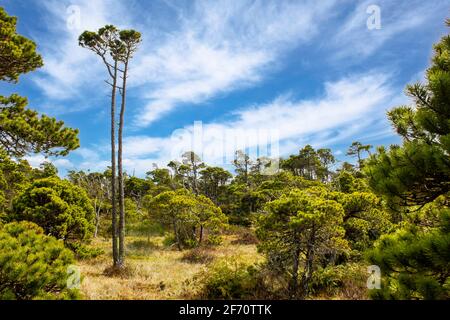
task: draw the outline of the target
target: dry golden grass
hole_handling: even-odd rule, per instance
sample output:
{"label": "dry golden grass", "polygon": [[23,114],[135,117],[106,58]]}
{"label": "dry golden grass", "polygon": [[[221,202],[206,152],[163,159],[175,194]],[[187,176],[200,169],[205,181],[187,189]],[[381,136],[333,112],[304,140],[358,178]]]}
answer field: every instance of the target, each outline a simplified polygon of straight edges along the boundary
{"label": "dry golden grass", "polygon": [[[105,269],[111,266],[111,257],[110,240],[104,239],[97,239],[93,242],[94,246],[104,249],[105,254],[92,260],[78,262],[83,278],[81,289],[85,299],[131,299],[135,300],[180,299],[186,298],[189,294],[189,282],[195,275],[208,267],[208,263],[191,263],[183,258],[187,250],[181,252],[171,248],[164,247],[162,243],[163,237],[151,237],[148,243],[146,237],[127,237],[127,265],[131,268],[132,274],[125,278],[107,276],[103,274]],[[214,260],[223,259],[231,259],[238,262],[250,263],[262,261],[262,257],[257,253],[256,245],[232,244],[237,239],[237,235],[225,235],[223,244],[219,246],[208,249],[208,254],[212,255]]]}

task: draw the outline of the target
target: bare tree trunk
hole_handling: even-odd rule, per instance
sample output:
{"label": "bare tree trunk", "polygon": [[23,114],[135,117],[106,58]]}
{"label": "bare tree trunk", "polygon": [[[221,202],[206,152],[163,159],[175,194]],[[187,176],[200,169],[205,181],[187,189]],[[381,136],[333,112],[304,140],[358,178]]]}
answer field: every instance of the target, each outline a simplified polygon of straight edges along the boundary
{"label": "bare tree trunk", "polygon": [[182,251],[181,243],[178,230],[177,227],[176,221],[175,220],[173,221],[174,235],[176,240],[177,246],[179,251]]}
{"label": "bare tree trunk", "polygon": [[313,265],[314,253],[315,231],[314,228],[313,228],[311,236],[307,246],[306,259],[301,284],[302,290],[300,298],[302,300],[306,298],[309,292],[309,284],[312,274]]}
{"label": "bare tree trunk", "polygon": [[128,56],[124,64],[123,80],[122,91],[122,99],[120,115],[118,138],[118,168],[119,190],[119,208],[120,212],[119,219],[119,266],[124,266],[125,262],[125,219],[124,196],[124,188],[123,165],[123,136],[124,118],[126,103],[126,88],[127,82],[128,60]]}
{"label": "bare tree trunk", "polygon": [[300,249],[296,248],[294,252],[294,256],[293,269],[291,283],[289,292],[290,298],[290,299],[294,299],[297,297],[298,287],[298,277],[299,263]]}
{"label": "bare tree trunk", "polygon": [[203,228],[204,230],[203,225],[201,225],[200,228],[199,243],[200,244],[202,243],[203,235]]}
{"label": "bare tree trunk", "polygon": [[94,203],[94,209],[96,216],[96,221],[95,225],[94,238],[97,238],[99,222],[99,217],[101,208],[101,204],[100,206],[97,206],[97,198],[95,198]]}
{"label": "bare tree trunk", "polygon": [[116,199],[116,160],[115,137],[115,108],[116,98],[117,76],[117,66],[119,62],[115,61],[114,68],[114,74],[112,87],[111,110],[111,175],[111,189],[112,219],[112,241],[113,261],[113,265],[116,266],[118,262],[118,253],[117,230],[117,222]]}

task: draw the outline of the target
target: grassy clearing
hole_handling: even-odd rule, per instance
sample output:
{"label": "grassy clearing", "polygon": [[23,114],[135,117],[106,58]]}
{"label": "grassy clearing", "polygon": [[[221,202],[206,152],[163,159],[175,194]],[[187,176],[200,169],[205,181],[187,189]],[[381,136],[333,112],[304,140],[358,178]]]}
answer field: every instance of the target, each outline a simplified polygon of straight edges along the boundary
{"label": "grassy clearing", "polygon": [[[111,251],[109,239],[97,239],[92,243],[96,247],[101,248],[106,252],[102,256],[86,261],[78,261],[83,278],[81,289],[85,299],[131,299],[135,300],[144,299],[185,299],[190,297],[189,281],[198,273],[208,268],[209,264],[220,259],[246,263],[261,262],[262,258],[257,252],[255,244],[241,244],[237,240],[240,236],[236,234],[229,234],[224,236],[224,241],[220,246],[198,249],[179,251],[174,248],[168,248],[163,245],[163,237],[159,236],[146,237],[134,236],[127,237],[127,263],[132,271],[128,277],[110,277],[103,274],[105,269],[111,265]],[[203,255],[209,258],[202,259]]]}

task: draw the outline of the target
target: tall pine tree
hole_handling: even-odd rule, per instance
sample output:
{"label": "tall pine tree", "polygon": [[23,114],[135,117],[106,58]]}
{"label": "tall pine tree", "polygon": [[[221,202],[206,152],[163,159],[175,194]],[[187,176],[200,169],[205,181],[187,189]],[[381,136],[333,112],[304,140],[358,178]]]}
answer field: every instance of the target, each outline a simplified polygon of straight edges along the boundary
{"label": "tall pine tree", "polygon": [[397,132],[403,137],[402,146],[393,146],[389,149],[379,148],[378,153],[370,157],[364,170],[369,178],[370,186],[385,198],[395,210],[407,212],[401,228],[394,233],[382,237],[368,254],[369,261],[380,266],[383,276],[381,290],[373,290],[373,296],[377,298],[410,299],[450,299],[450,217],[449,213],[450,165],[450,36],[446,35],[434,47],[435,52],[431,66],[427,71],[425,84],[418,83],[407,87],[407,92],[414,102],[414,107],[402,106],[389,111],[388,116]]}

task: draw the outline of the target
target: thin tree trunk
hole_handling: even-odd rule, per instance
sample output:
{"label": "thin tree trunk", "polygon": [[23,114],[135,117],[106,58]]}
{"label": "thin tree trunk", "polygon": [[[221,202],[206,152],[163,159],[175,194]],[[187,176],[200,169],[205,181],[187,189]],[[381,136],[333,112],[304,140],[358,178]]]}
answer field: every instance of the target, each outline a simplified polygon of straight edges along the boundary
{"label": "thin tree trunk", "polygon": [[177,221],[173,221],[174,234],[179,251],[182,251],[181,243],[177,227],[176,222]]}
{"label": "thin tree trunk", "polygon": [[125,261],[125,219],[124,196],[124,189],[123,166],[123,136],[124,118],[126,103],[126,88],[127,82],[128,60],[128,56],[124,64],[123,80],[122,91],[122,101],[121,106],[119,126],[118,139],[118,168],[119,190],[119,208],[120,212],[119,219],[119,265],[124,267]]}
{"label": "thin tree trunk", "polygon": [[94,209],[96,216],[96,221],[95,225],[94,238],[97,238],[98,231],[99,219],[100,212],[101,206],[97,206],[97,198],[95,198],[94,205]]}
{"label": "thin tree trunk", "polygon": [[314,253],[315,229],[316,228],[313,228],[307,247],[306,258],[304,270],[301,283],[302,290],[300,298],[302,300],[306,298],[309,292],[309,284],[312,274],[313,265]]}
{"label": "thin tree trunk", "polygon": [[201,225],[200,228],[199,243],[200,244],[202,243],[203,235],[203,228],[204,230],[203,225]]}
{"label": "thin tree trunk", "polygon": [[115,60],[114,69],[114,74],[112,87],[111,110],[111,174],[111,186],[112,188],[111,193],[112,215],[112,241],[113,261],[113,265],[116,266],[118,262],[118,253],[117,230],[117,222],[116,199],[116,160],[115,137],[115,108],[116,98],[117,76],[117,66],[118,62]]}
{"label": "thin tree trunk", "polygon": [[300,249],[296,248],[294,252],[294,256],[293,271],[292,275],[291,284],[289,292],[290,296],[290,299],[294,299],[297,297],[298,287],[298,277],[299,263]]}
{"label": "thin tree trunk", "polygon": [[311,277],[312,273],[313,257],[313,250],[308,249],[305,266],[304,272],[302,278],[302,285],[301,283],[302,289],[301,298],[302,300],[306,298],[308,294],[309,290],[309,284]]}

